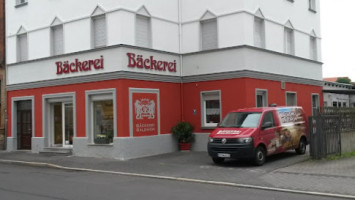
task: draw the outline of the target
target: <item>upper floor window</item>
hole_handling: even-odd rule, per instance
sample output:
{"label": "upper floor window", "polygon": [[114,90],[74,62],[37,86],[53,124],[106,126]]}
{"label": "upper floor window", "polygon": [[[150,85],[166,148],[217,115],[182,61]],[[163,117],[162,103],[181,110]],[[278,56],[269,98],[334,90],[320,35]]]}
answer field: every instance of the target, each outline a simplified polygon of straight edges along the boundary
{"label": "upper floor window", "polygon": [[94,48],[96,48],[106,46],[106,19],[105,15],[100,15],[98,16],[92,17],[93,31],[93,44]]}
{"label": "upper floor window", "polygon": [[310,39],[310,55],[311,59],[316,60],[317,60],[317,41],[316,37],[311,36]]}
{"label": "upper floor window", "polygon": [[107,40],[106,18],[105,11],[99,6],[97,6],[93,12],[91,16],[92,22],[92,44],[93,48],[96,48],[106,46]]}
{"label": "upper floor window", "polygon": [[214,49],[218,48],[218,36],[217,19],[216,15],[215,15],[209,11],[208,11],[201,17],[200,21],[201,41],[201,50],[205,50]]}
{"label": "upper floor window", "polygon": [[284,52],[287,54],[294,55],[294,34],[293,30],[286,27],[285,26],[284,33]]}
{"label": "upper floor window", "polygon": [[316,0],[309,0],[309,9],[310,11],[314,11],[315,13],[316,9]]}
{"label": "upper floor window", "polygon": [[51,47],[52,55],[58,55],[63,54],[64,50],[63,46],[63,25],[59,25],[55,26],[52,26],[51,29]]}
{"label": "upper floor window", "polygon": [[27,33],[22,33],[17,35],[17,61],[19,62],[28,60],[28,48]]}
{"label": "upper floor window", "polygon": [[254,17],[254,44],[256,47],[265,48],[265,32],[264,19],[258,17]]}
{"label": "upper floor window", "polygon": [[150,17],[145,16],[136,14],[136,45],[142,47],[151,47],[151,22]]}

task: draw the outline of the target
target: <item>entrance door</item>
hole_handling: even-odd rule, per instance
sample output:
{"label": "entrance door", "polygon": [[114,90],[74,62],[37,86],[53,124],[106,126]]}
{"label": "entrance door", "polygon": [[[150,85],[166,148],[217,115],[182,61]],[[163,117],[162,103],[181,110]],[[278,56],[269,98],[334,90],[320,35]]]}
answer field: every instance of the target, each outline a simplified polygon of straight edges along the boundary
{"label": "entrance door", "polygon": [[72,147],[73,141],[73,104],[71,103],[65,103],[62,102],[58,103],[53,103],[53,136],[54,134],[53,142],[53,146],[66,147]]}
{"label": "entrance door", "polygon": [[17,103],[17,129],[18,145],[18,149],[31,149],[32,128],[32,116],[31,101],[21,101]]}

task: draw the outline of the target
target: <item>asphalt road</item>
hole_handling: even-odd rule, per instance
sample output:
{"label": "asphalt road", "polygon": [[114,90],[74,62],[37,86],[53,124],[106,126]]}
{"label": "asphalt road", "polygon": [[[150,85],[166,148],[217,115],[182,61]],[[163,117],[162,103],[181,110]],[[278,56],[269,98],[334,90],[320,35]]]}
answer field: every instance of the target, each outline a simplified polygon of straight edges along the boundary
{"label": "asphalt road", "polygon": [[230,199],[237,200],[285,200],[307,199],[314,200],[333,200],[336,198],[330,198],[306,195],[268,191],[205,184],[193,183],[145,178],[124,176],[108,174],[83,172],[60,170],[49,168],[35,167],[31,167],[15,165],[0,164],[0,200],[47,200],[51,199],[56,200],[89,200],[93,199],[97,200],[130,199],[134,200],[139,199],[150,200],[178,200],[185,199],[204,200],[211,199],[215,200],[220,199],[226,200]]}

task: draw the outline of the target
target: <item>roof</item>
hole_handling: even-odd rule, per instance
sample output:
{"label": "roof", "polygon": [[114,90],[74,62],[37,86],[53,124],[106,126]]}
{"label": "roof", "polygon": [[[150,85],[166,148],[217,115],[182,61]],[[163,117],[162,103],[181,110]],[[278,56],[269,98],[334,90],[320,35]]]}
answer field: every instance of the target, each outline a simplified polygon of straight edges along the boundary
{"label": "roof", "polygon": [[339,77],[333,77],[329,78],[323,78],[324,81],[332,82],[336,82]]}

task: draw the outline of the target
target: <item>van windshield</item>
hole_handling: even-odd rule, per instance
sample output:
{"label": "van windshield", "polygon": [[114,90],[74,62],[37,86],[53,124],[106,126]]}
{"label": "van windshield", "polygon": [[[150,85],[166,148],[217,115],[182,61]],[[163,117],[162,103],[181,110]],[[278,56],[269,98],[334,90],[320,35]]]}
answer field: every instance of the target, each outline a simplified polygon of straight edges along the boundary
{"label": "van windshield", "polygon": [[255,128],[257,127],[261,116],[261,112],[232,112],[234,113],[230,113],[227,115],[219,126],[219,127],[223,127],[240,128]]}

